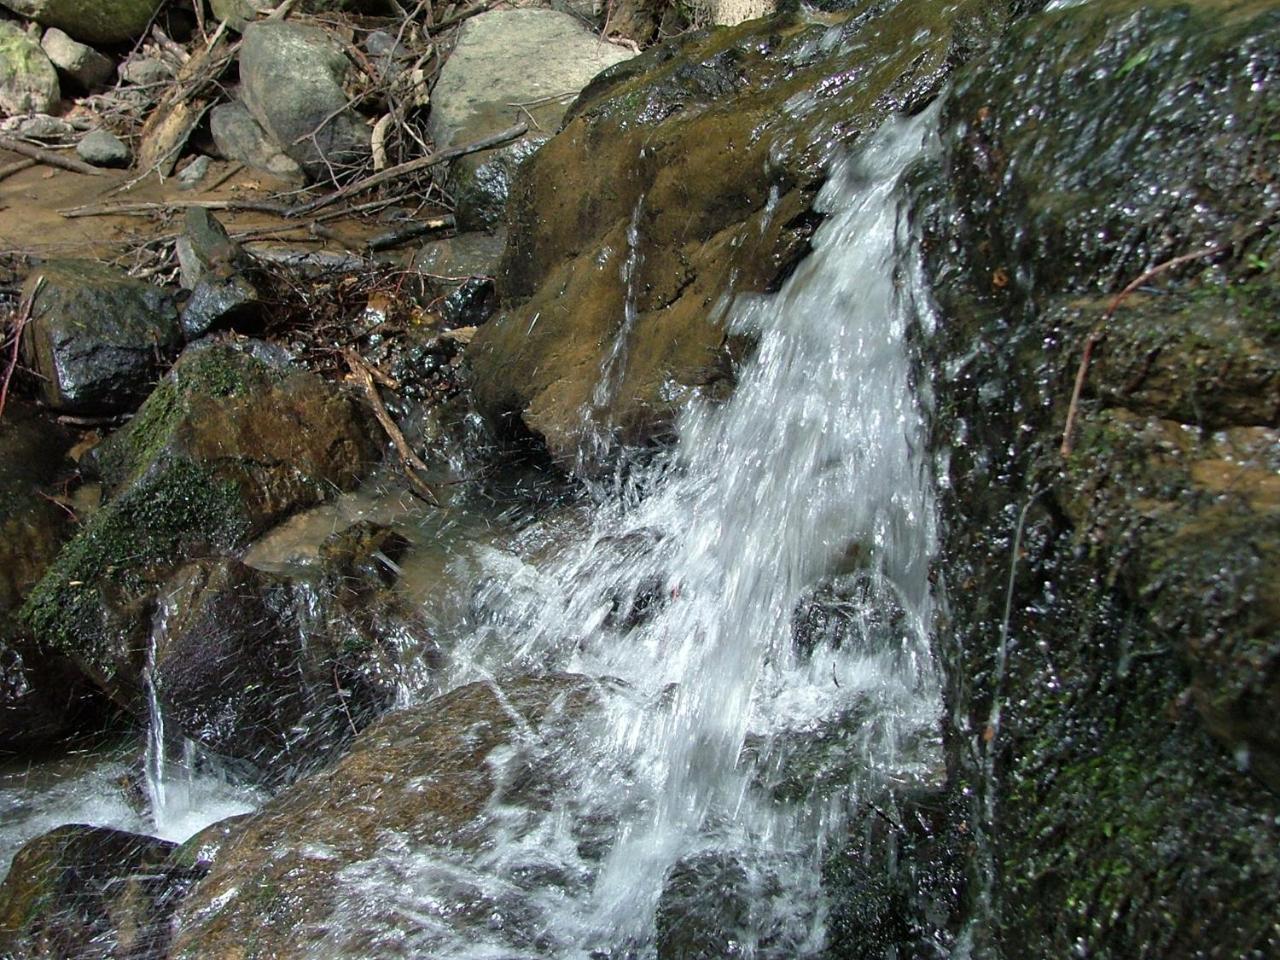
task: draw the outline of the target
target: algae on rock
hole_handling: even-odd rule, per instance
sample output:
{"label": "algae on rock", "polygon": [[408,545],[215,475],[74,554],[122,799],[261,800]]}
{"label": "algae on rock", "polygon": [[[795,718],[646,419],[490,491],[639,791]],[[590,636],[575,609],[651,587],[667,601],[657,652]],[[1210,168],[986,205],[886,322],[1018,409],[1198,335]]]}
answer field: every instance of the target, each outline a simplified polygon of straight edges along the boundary
{"label": "algae on rock", "polygon": [[335,490],[351,489],[373,463],[377,451],[369,435],[367,417],[354,401],[313,375],[265,361],[227,344],[217,343],[188,350],[131,421],[104,444],[98,460],[109,500],[65,549],[25,602],[21,615],[37,639],[69,655],[109,694],[127,706],[137,707],[138,677],[155,589],[179,562],[192,557],[228,553],[294,510],[321,502]]}
{"label": "algae on rock", "polygon": [[[953,778],[974,799],[973,821],[981,830],[969,890],[976,910],[987,890],[994,940],[1009,960],[1049,956],[1262,958],[1280,950],[1280,910],[1272,893],[1280,879],[1280,810],[1276,731],[1280,712],[1280,503],[1274,478],[1280,427],[1280,362],[1277,358],[1274,183],[1280,182],[1280,14],[1272,3],[1100,1],[1039,14],[1013,29],[993,55],[960,74],[944,109],[946,158],[930,185],[926,256],[940,310],[936,332],[921,338],[922,363],[935,391],[933,443],[945,456],[943,568],[951,584],[950,629],[939,646],[956,719],[948,748]],[[1082,344],[1120,288],[1159,263],[1222,245],[1227,249],[1151,280],[1110,314],[1088,375],[1073,452],[1064,460],[1059,449]]]}

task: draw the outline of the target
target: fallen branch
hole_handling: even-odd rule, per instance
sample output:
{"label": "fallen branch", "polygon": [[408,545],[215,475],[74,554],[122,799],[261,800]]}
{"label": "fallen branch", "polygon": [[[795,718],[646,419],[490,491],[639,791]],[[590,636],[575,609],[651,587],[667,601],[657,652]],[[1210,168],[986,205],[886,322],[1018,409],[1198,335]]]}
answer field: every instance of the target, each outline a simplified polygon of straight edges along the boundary
{"label": "fallen branch", "polygon": [[373,252],[391,249],[419,237],[442,230],[455,228],[454,216],[446,216],[411,223],[399,228],[374,236],[367,241],[367,248]]}
{"label": "fallen branch", "polygon": [[158,212],[174,213],[191,208],[198,208],[236,212],[262,212],[288,218],[291,208],[282,204],[266,201],[198,200],[184,201],[154,202],[128,202],[93,204],[59,210],[60,215],[68,219],[97,216],[132,216],[147,215]]}
{"label": "fallen branch", "polygon": [[394,166],[341,188],[333,193],[292,209],[286,216],[299,217],[312,213],[356,194],[364,192],[382,184],[466,155],[501,145],[524,135],[528,130],[528,126],[522,123],[501,132],[465,145],[443,149],[424,157]]}
{"label": "fallen branch", "polygon": [[40,277],[36,281],[29,295],[23,298],[13,318],[12,346],[9,360],[0,384],[0,416],[3,416],[10,384],[18,361],[21,338],[26,325],[30,321],[34,303],[44,284],[44,278]]}
{"label": "fallen branch", "polygon": [[411,449],[406,439],[387,410],[377,390],[373,373],[353,349],[348,348],[343,351],[343,356],[356,380],[360,383],[377,419],[392,441],[402,462],[404,472],[416,494],[431,505],[439,506],[440,502],[432,487],[422,478],[421,474],[429,473],[429,468]]}
{"label": "fallen branch", "polygon": [[34,159],[29,158],[0,166],[0,180],[4,180],[10,176],[36,165],[37,161]]}
{"label": "fallen branch", "polygon": [[1191,262],[1220,254],[1230,249],[1237,241],[1232,241],[1199,251],[1178,256],[1156,265],[1143,273],[1128,284],[1113,298],[1099,322],[1085,338],[1067,414],[1060,451],[1063,457],[1069,457],[1073,450],[1073,434],[1080,399],[1095,346],[1105,335],[1105,328],[1122,302],[1135,291],[1154,278],[1168,271]]}
{"label": "fallen branch", "polygon": [[5,136],[0,136],[0,148],[14,152],[46,165],[89,176],[103,176],[105,171],[79,160],[63,156],[48,150]]}
{"label": "fallen branch", "polygon": [[432,26],[431,34],[437,34],[466,20],[490,9],[491,3],[481,3],[453,14]]}

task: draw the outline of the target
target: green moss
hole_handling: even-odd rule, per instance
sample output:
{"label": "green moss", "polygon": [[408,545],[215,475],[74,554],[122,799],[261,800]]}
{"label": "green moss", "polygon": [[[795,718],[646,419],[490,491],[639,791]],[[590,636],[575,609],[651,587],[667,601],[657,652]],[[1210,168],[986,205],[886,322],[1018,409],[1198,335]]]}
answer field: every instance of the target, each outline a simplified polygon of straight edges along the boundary
{"label": "green moss", "polygon": [[211,549],[229,549],[242,539],[248,528],[235,483],[219,479],[204,468],[179,460],[155,471],[101,511],[61,553],[56,562],[30,594],[19,615],[38,638],[109,674],[98,626],[102,620],[102,590],[127,598],[138,596],[184,554],[185,550],[199,544]]}

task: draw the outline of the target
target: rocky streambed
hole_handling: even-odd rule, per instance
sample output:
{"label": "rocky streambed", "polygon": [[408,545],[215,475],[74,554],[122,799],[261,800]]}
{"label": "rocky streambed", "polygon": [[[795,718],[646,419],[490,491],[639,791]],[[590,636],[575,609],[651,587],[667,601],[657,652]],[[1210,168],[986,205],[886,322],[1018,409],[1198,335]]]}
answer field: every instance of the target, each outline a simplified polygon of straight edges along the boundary
{"label": "rocky streambed", "polygon": [[[510,10],[469,17],[420,117],[435,144],[472,142],[525,120],[525,139],[459,160],[439,189],[457,234],[389,264],[363,249],[284,263],[201,207],[181,212],[166,268],[148,276],[63,257],[16,261],[10,341],[18,359],[0,420],[0,742],[30,783],[4,789],[28,823],[68,777],[34,760],[59,756],[110,808],[94,825],[62,825],[21,847],[0,890],[0,953],[21,957],[1271,957],[1279,948],[1280,800],[1278,574],[1280,6],[1256,1],[991,3],[845,3],[682,34],[599,71],[586,52],[567,55],[575,92],[508,89],[495,16],[523,35],[554,11]],[[477,64],[485,97],[458,94],[448,65]],[[113,740],[97,774],[77,759],[105,729]],[[345,131],[372,144],[377,121],[355,110]],[[155,836],[178,809],[193,815],[176,843]],[[248,90],[231,105],[255,115],[273,105]],[[266,143],[298,145],[257,118]]]}

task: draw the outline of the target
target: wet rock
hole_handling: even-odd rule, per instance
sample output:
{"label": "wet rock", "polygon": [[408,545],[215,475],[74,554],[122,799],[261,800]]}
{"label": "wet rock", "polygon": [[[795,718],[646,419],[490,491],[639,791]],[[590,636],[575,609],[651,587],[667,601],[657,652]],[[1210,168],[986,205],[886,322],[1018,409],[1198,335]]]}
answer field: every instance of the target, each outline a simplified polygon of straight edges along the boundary
{"label": "wet rock", "polygon": [[97,461],[110,499],[65,549],[25,602],[21,615],[38,640],[73,657],[103,690],[129,709],[139,709],[139,679],[156,589],[185,557],[225,555],[291,512],[323,501],[335,491],[352,488],[378,456],[365,415],[350,397],[313,376],[274,359],[264,360],[231,344],[215,342],[190,347],[129,423],[100,446]]}
{"label": "wet rock", "polygon": [[883,576],[862,571],[824,580],[809,591],[798,601],[792,615],[792,640],[795,651],[802,658],[809,658],[819,648],[834,650],[853,648],[868,655],[885,654],[892,656],[908,647],[911,628],[907,612],[893,587]]}
{"label": "wet rock", "polygon": [[[1280,390],[1276,366],[1277,230],[1257,214],[1271,207],[1280,158],[1271,145],[1280,63],[1276,17],[1250,4],[1145,4],[1115,0],[1046,12],[1015,28],[997,51],[959,79],[943,110],[946,157],[930,201],[926,247],[941,319],[925,350],[936,403],[934,444],[947,450],[941,569],[947,570],[953,638],[941,648],[956,727],[951,739],[951,769],[998,808],[992,940],[1009,960],[1074,953],[1100,957],[1265,956],[1280,949],[1273,889],[1280,880],[1277,713],[1280,670],[1280,510],[1274,476]],[[1084,338],[1106,316],[1068,454],[1061,451],[1064,424]],[[1225,243],[1236,247],[1157,276],[1107,314],[1116,292],[1155,265]]]}
{"label": "wet rock", "polygon": [[52,745],[94,722],[101,722],[101,704],[71,660],[38,646],[20,633],[7,615],[0,619],[0,757],[26,756]]}
{"label": "wet rock", "polygon": [[[398,929],[403,942],[406,921],[384,888],[362,888],[357,879],[386,842],[417,851],[439,843],[461,852],[482,842],[487,816],[504,798],[536,804],[536,771],[510,781],[501,777],[494,759],[505,747],[526,742],[523,728],[535,738],[552,743],[595,702],[594,685],[581,676],[557,675],[513,680],[496,688],[487,684],[470,684],[421,706],[388,715],[359,736],[336,766],[285,789],[223,845],[206,879],[183,906],[171,955],[175,960],[222,955],[253,938],[258,954],[283,959],[391,948]],[[457,901],[434,916],[459,929],[482,924],[502,908],[483,892],[461,889]],[[362,918],[346,930],[325,923],[336,909],[353,910]]]}
{"label": "wet rock", "polygon": [[114,80],[116,72],[115,63],[90,46],[80,43],[58,28],[54,27],[45,31],[41,41],[41,46],[54,66],[75,84],[88,92],[110,84]]}
{"label": "wet rock", "polygon": [[451,173],[460,230],[490,229],[503,221],[511,179],[517,166],[557,129],[569,100],[602,70],[635,55],[624,48],[602,42],[574,16],[549,10],[521,9],[486,13],[465,22],[459,30],[456,44],[433,90],[428,130],[438,146],[466,143],[499,132],[525,117],[514,104],[525,104],[533,117],[532,132],[518,142],[458,160]]}
{"label": "wet rock", "polygon": [[830,960],[877,960],[889,956],[925,957],[950,955],[956,947],[954,933],[964,879],[963,862],[974,851],[963,824],[963,809],[939,791],[886,797],[861,804],[853,816],[848,842],[824,863],[823,881],[833,905],[829,921]]}
{"label": "wet rock", "polygon": [[111,413],[128,410],[147,395],[167,360],[175,353],[179,340],[176,310],[170,297],[160,288],[128,276],[121,270],[92,261],[57,261],[44,264],[30,274],[24,288],[27,294],[35,293],[29,322],[23,331],[22,350],[25,360],[39,376],[43,400],[54,409],[90,413]]}
{"label": "wet rock", "polygon": [[370,130],[348,106],[348,96],[342,87],[351,66],[340,46],[323,29],[279,21],[254,23],[246,27],[240,57],[241,97],[250,113],[283,152],[299,164],[311,179],[323,180],[341,176],[370,155]]}
{"label": "wet rock", "polygon": [[746,948],[738,932],[748,930],[753,897],[761,896],[764,892],[752,889],[746,870],[731,854],[708,852],[687,857],[677,862],[667,877],[658,906],[656,919],[657,937],[656,949],[659,960],[711,960],[742,955]]}
{"label": "wet rock", "polygon": [[87,134],[77,146],[76,151],[81,160],[94,166],[107,167],[127,167],[131,161],[131,151],[125,143],[109,131],[98,129]]}
{"label": "wet rock", "polygon": [[330,566],[324,575],[313,579],[270,575],[229,559],[196,562],[182,569],[163,589],[153,677],[166,724],[220,756],[249,765],[259,779],[276,784],[289,781],[323,761],[394,700],[397,658],[420,655],[430,647],[428,637],[412,616],[380,592],[381,581],[350,564]]}
{"label": "wet rock", "polygon": [[212,330],[219,329],[234,329],[257,319],[260,313],[261,299],[259,292],[247,278],[238,274],[225,278],[211,276],[198,280],[182,311],[181,325],[184,336],[190,341]]}
{"label": "wet rock", "polygon": [[203,870],[176,866],[168,861],[176,844],[112,829],[72,825],[58,828],[25,844],[15,857],[8,876],[0,890],[0,952],[17,960],[39,960],[73,956],[87,960],[142,960],[163,956],[170,940],[169,917]]}
{"label": "wet rock", "polygon": [[52,113],[57,110],[61,96],[56,70],[36,39],[24,32],[17,24],[10,21],[0,21],[0,110],[7,114]]}
{"label": "wet rock", "polygon": [[414,257],[414,269],[443,283],[452,282],[452,287],[438,306],[445,325],[453,327],[481,325],[491,317],[496,306],[496,296],[493,278],[506,241],[506,230],[499,229],[493,234],[483,232],[463,233],[451,238],[426,244]]}
{"label": "wet rock", "polygon": [[238,102],[228,102],[214,107],[210,114],[211,132],[218,151],[224,158],[237,161],[254,170],[266,173],[286,182],[299,184],[305,182],[305,175],[298,164],[283,153],[273,142],[243,104]]}
{"label": "wet rock", "polygon": [[[956,61],[953,38],[974,3],[947,13],[898,2],[829,26],[795,17],[688,37],[683,43],[656,49],[599,76],[570,110],[563,131],[521,165],[510,202],[512,233],[497,281],[501,314],[480,330],[469,354],[478,407],[514,434],[529,431],[543,440],[557,463],[588,472],[601,468],[620,448],[662,442],[679,410],[694,396],[723,397],[732,387],[734,358],[751,345],[724,330],[721,308],[728,295],[775,290],[808,249],[808,239],[822,216],[811,211],[828,149],[875,127],[892,112],[914,108],[936,93]],[[619,355],[613,387],[602,396],[596,389],[607,356]]]}
{"label": "wet rock", "polygon": [[3,0],[0,4],[29,19],[34,20],[42,26],[59,28],[77,40],[90,44],[112,44],[134,39],[146,29],[160,4],[160,0],[115,0],[107,4],[98,0]]}

